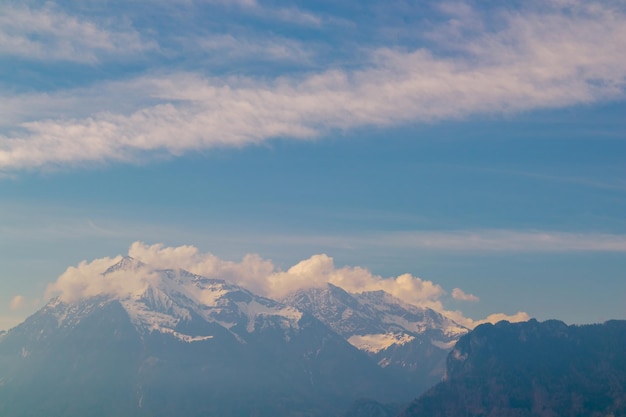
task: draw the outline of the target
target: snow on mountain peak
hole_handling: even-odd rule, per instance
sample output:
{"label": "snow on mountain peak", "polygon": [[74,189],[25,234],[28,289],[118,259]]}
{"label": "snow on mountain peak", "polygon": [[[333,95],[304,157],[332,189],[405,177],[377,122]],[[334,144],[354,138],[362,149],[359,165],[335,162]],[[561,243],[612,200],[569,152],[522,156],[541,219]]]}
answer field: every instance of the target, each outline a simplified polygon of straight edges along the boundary
{"label": "snow on mountain peak", "polygon": [[212,334],[190,335],[182,333],[179,326],[197,320],[216,324],[225,328],[240,340],[240,335],[233,333],[242,330],[252,332],[258,327],[267,326],[268,321],[286,331],[296,331],[302,314],[299,310],[256,295],[243,288],[223,280],[206,278],[181,269],[156,269],[131,257],[114,258],[115,263],[97,274],[95,268],[71,268],[58,280],[56,289],[61,295],[49,303],[47,308],[55,313],[61,324],[87,313],[93,308],[88,306],[110,302],[119,302],[126,311],[135,327],[141,331],[166,333],[188,343],[212,339]]}
{"label": "snow on mountain peak", "polygon": [[347,341],[361,350],[373,353],[377,353],[395,344],[399,345],[403,345],[415,339],[415,337],[405,334],[385,333],[381,334],[353,335]]}
{"label": "snow on mountain peak", "polygon": [[419,307],[407,303],[382,290],[357,293],[350,293],[329,283],[325,288],[316,288],[298,291],[283,300],[287,304],[293,305],[314,315],[344,337],[349,337],[353,335],[382,334],[405,332],[412,334],[421,334],[430,329],[458,329],[458,333],[464,333],[466,329],[444,316],[428,308]]}
{"label": "snow on mountain peak", "polygon": [[409,304],[382,290],[357,293],[351,293],[329,283],[325,288],[316,288],[298,291],[284,299],[283,301],[313,315],[343,337],[354,346],[376,358],[380,366],[419,367],[419,363],[407,364],[405,352],[428,349],[429,345],[438,352],[434,355],[445,356],[445,352],[467,329],[434,310]]}
{"label": "snow on mountain peak", "polygon": [[[417,340],[442,349],[468,330],[431,309],[409,304],[382,290],[357,293],[350,293],[339,287],[329,283],[323,286],[299,290],[284,299],[282,303],[256,295],[242,287],[221,279],[209,278],[180,269],[165,269],[162,262],[157,262],[159,269],[130,256],[113,258],[104,258],[68,268],[50,288],[50,292],[58,294],[57,306],[48,305],[60,322],[69,323],[83,310],[87,313],[96,303],[117,302],[125,309],[136,328],[144,332],[158,332],[171,335],[187,342],[209,340],[211,326],[217,325],[234,335],[239,341],[244,341],[249,333],[270,327],[280,329],[288,339],[288,333],[298,331],[303,312],[310,313],[348,341],[355,341],[354,346],[370,351],[412,344]],[[193,322],[211,323],[208,327],[188,324]]]}

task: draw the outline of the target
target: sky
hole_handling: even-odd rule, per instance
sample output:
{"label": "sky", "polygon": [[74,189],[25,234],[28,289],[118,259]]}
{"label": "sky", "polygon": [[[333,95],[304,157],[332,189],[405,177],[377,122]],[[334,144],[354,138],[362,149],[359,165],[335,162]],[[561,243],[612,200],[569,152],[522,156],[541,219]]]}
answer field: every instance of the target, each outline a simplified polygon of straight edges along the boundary
{"label": "sky", "polygon": [[354,1],[278,2],[258,0],[6,1],[0,9],[0,330],[17,325],[56,293],[89,286],[88,278],[121,255],[130,255],[166,267],[183,267],[232,280],[275,299],[295,289],[335,282],[352,291],[383,289],[411,303],[436,309],[471,327],[483,321],[557,318],[568,323],[590,323],[626,317],[626,1],[558,0],[496,2],[472,1]]}

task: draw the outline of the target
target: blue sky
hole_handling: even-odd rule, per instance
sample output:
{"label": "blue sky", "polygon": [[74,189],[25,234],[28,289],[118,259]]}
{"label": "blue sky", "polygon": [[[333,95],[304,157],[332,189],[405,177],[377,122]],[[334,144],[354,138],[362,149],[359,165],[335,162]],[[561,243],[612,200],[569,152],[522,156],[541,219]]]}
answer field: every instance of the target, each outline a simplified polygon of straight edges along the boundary
{"label": "blue sky", "polygon": [[183,0],[177,1],[123,1],[6,2],[0,11],[0,319],[0,329],[13,326],[44,303],[48,287],[66,268],[82,261],[124,254],[138,240],[153,252],[186,244],[237,264],[249,252],[271,261],[274,275],[318,254],[333,258],[332,275],[363,268],[369,276],[346,285],[354,290],[381,287],[408,272],[413,286],[388,288],[463,319],[478,321],[494,313],[585,323],[626,317],[626,45],[626,6],[623,1],[429,2],[297,2]]}

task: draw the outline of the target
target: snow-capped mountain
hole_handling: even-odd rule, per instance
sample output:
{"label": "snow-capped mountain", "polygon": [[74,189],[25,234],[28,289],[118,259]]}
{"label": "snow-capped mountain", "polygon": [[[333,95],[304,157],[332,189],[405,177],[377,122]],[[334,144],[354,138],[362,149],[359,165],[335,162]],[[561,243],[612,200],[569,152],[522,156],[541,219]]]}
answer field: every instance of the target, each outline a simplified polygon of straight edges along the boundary
{"label": "snow-capped mountain", "polygon": [[[126,311],[135,327],[142,332],[158,332],[171,335],[185,342],[194,342],[213,338],[213,334],[198,334],[189,327],[190,322],[197,321],[215,324],[227,330],[240,341],[245,342],[249,333],[270,327],[280,329],[287,340],[293,332],[298,330],[302,312],[293,307],[282,305],[270,299],[258,296],[243,288],[220,279],[211,279],[180,270],[167,269],[150,271],[154,276],[151,280],[152,285],[147,286],[144,291],[132,294],[118,300]],[[147,266],[129,257],[125,257],[119,262],[106,270],[103,276],[122,270],[136,271]]]}
{"label": "snow-capped mountain", "polygon": [[365,352],[377,362],[380,366],[412,374],[417,380],[424,379],[429,382],[436,382],[443,374],[445,357],[452,345],[469,330],[432,309],[411,305],[383,291],[351,293],[329,283],[326,287],[301,290],[282,300],[285,304],[289,304],[313,315],[347,340],[352,345]]}
{"label": "snow-capped mountain", "polygon": [[[357,398],[367,397],[385,401],[406,401],[416,393],[313,316],[295,307],[259,296],[226,281],[199,276],[183,270],[156,269],[127,257],[93,278],[102,290],[92,295],[82,293],[80,297],[60,296],[50,301],[46,306],[0,338],[0,415],[129,416],[211,415],[230,416],[248,415],[269,416],[309,415],[320,416],[337,414]],[[136,279],[131,287],[127,279]]]}
{"label": "snow-capped mountain", "polygon": [[76,282],[23,323],[0,336],[0,415],[64,415],[69,417],[86,415],[155,416],[184,415],[188,416],[293,415],[323,416],[338,414],[356,399],[365,397],[380,401],[407,401],[441,377],[443,360],[448,347],[467,330],[434,311],[409,305],[382,291],[351,294],[335,286],[300,291],[279,302],[260,296],[227,281],[200,276],[180,269],[157,269],[127,256],[87,279]]}

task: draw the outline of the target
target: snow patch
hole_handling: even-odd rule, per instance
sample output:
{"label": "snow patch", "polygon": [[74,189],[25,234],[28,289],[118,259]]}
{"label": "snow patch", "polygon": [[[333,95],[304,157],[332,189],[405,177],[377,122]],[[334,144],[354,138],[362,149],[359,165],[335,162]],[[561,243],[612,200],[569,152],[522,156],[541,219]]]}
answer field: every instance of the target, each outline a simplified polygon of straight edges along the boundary
{"label": "snow patch", "polygon": [[302,316],[302,312],[292,307],[288,307],[276,308],[278,307],[264,305],[255,300],[248,303],[242,302],[237,302],[236,304],[241,312],[246,315],[248,320],[246,328],[247,332],[253,332],[255,329],[256,318],[260,316],[278,317],[283,319],[280,323],[282,328],[289,328],[298,329],[298,323]]}
{"label": "snow patch", "polygon": [[382,320],[384,324],[393,324],[405,330],[409,331],[413,333],[420,334],[427,330],[427,327],[424,323],[415,321],[410,321],[401,316],[389,314],[385,314]]}
{"label": "snow patch", "polygon": [[180,333],[168,328],[160,328],[156,330],[162,333],[169,334],[182,341],[189,343],[207,340],[214,338],[212,335],[204,336],[193,336],[187,335]]}
{"label": "snow patch", "polygon": [[230,292],[230,291],[226,289],[221,286],[214,286],[212,287],[206,287],[202,288],[195,294],[198,300],[202,304],[206,306],[217,306],[219,299]]}
{"label": "snow patch", "polygon": [[394,344],[403,345],[415,339],[413,336],[402,333],[398,334],[390,333],[385,333],[382,334],[353,335],[348,340],[349,343],[361,350],[373,353],[377,353],[388,348]]}
{"label": "snow patch", "polygon": [[120,303],[127,312],[133,324],[138,328],[144,328],[150,331],[157,330],[164,328],[173,328],[178,324],[181,318],[185,317],[189,314],[188,310],[184,312],[180,311],[180,315],[177,317],[171,314],[162,313],[152,310],[140,301],[131,299],[127,299],[125,300],[120,300]]}

